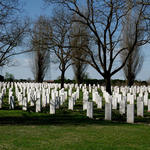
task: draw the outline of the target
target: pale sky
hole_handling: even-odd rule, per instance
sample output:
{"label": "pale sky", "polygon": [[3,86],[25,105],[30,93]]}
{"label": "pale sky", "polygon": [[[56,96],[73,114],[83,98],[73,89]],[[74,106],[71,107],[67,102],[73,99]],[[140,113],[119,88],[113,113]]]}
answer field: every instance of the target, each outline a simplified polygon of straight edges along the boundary
{"label": "pale sky", "polygon": [[[29,78],[33,79],[33,75],[31,71],[30,62],[30,57],[27,53],[27,55],[22,55],[16,56],[13,58],[12,59],[13,62],[15,62],[15,66],[6,66],[1,70],[1,74],[4,75],[5,75],[6,72],[12,73],[15,77],[17,79],[25,79]],[[20,0],[24,2],[24,7],[25,11],[24,15],[26,16],[30,16],[33,20],[34,19],[41,15],[50,15],[51,13],[51,8],[46,8],[42,0]],[[142,50],[144,57],[144,61],[142,69],[140,73],[138,74],[137,79],[140,80],[148,80],[150,77],[150,45],[145,45],[142,49]],[[51,68],[48,72],[47,76],[45,77],[48,79],[56,79],[59,75],[60,77],[60,72],[58,68],[58,65],[51,64]],[[87,71],[89,73],[89,77],[91,78],[102,79],[102,78],[93,68],[89,67]],[[68,78],[72,79],[73,78],[73,74],[71,66],[66,72],[66,78]],[[125,79],[124,78],[122,73],[120,70],[120,72],[113,76],[113,78]]]}

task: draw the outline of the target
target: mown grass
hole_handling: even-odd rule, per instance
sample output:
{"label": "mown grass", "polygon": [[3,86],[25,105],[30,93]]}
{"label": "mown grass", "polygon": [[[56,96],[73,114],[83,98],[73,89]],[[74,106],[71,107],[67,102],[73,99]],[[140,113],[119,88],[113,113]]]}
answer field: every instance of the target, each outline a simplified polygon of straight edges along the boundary
{"label": "mown grass", "polygon": [[94,103],[94,118],[90,119],[86,117],[86,111],[82,111],[82,93],[80,93],[80,100],[77,100],[73,111],[68,109],[68,100],[57,110],[55,115],[49,115],[49,106],[43,108],[41,113],[35,113],[33,107],[29,107],[27,112],[21,110],[21,109],[16,102],[15,110],[9,110],[8,104],[6,98],[3,108],[6,110],[0,110],[0,150],[142,150],[150,150],[150,112],[147,112],[147,107],[145,107],[144,118],[140,117],[136,117],[136,110],[135,113],[135,124],[126,124],[126,115],[120,115],[118,110],[112,110],[112,121],[104,121],[104,104],[102,109],[97,109]]}
{"label": "mown grass", "polygon": [[0,123],[3,119],[7,119],[0,126],[0,150],[45,150],[102,150],[100,149],[109,150],[119,150],[134,149],[132,150],[150,149],[150,129],[149,125],[139,124],[129,124],[117,122],[111,122],[100,120],[92,120],[85,117],[70,115],[65,116],[65,114],[61,116],[57,115],[52,115],[40,113],[26,112],[14,110],[10,111],[4,110],[4,111],[0,110]]}

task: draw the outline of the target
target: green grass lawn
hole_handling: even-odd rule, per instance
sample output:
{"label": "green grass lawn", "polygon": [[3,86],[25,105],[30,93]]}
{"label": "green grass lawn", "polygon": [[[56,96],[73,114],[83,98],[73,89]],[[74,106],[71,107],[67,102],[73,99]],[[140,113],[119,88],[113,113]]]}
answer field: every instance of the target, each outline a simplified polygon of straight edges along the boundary
{"label": "green grass lawn", "polygon": [[68,110],[68,103],[67,101],[57,110],[55,115],[49,115],[49,107],[43,108],[41,113],[35,113],[33,107],[29,107],[27,112],[20,110],[22,109],[16,102],[15,106],[15,110],[9,110],[8,103],[6,97],[3,106],[3,110],[0,110],[0,150],[102,150],[150,150],[150,112],[147,112],[147,107],[145,107],[144,118],[140,117],[136,117],[136,108],[135,111],[135,124],[126,124],[126,115],[120,115],[118,110],[112,110],[112,121],[104,121],[104,104],[101,110],[96,108],[96,104],[94,104],[94,118],[90,119],[86,117],[86,111],[82,111],[82,92],[80,95],[80,100],[77,100],[74,109],[74,111]]}
{"label": "green grass lawn", "polygon": [[100,149],[109,150],[122,150],[131,149],[136,150],[150,149],[150,126],[147,124],[128,124],[121,122],[111,121],[113,122],[105,121],[102,119],[98,119],[94,118],[93,120],[87,118],[84,111],[83,113],[77,111],[67,111],[63,110],[57,110],[56,115],[50,115],[47,113],[43,113],[25,112],[21,110],[0,110],[0,150],[102,150]]}

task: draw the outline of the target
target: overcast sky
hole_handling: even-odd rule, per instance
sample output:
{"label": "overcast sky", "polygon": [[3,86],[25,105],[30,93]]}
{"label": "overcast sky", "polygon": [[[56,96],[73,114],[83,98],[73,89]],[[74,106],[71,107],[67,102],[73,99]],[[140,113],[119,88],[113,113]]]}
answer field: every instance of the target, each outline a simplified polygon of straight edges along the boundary
{"label": "overcast sky", "polygon": [[[26,79],[30,78],[33,79],[33,75],[31,71],[30,62],[30,57],[27,53],[27,55],[23,55],[15,56],[16,57],[12,58],[12,62],[15,62],[15,66],[7,66],[2,69],[1,72],[2,75],[5,75],[6,72],[12,73],[15,77],[17,79]],[[33,19],[34,19],[41,15],[51,15],[51,8],[47,8],[44,4],[42,0],[20,0],[24,2],[24,10],[25,10],[24,14],[25,16],[29,16]],[[142,52],[144,56],[144,61],[142,69],[140,73],[138,74],[137,79],[140,80],[146,80],[150,78],[150,46],[148,45],[147,45],[142,48]],[[48,72],[47,76],[45,77],[48,79],[56,79],[59,75],[60,77],[60,72],[57,65],[55,65],[51,64],[51,68]],[[87,71],[88,73],[90,78],[102,79],[100,78],[102,78],[93,68],[89,67]],[[70,67],[66,72],[66,77],[72,79],[73,77],[72,68]],[[122,73],[120,70],[120,72],[113,76],[113,78],[125,79],[124,78]]]}

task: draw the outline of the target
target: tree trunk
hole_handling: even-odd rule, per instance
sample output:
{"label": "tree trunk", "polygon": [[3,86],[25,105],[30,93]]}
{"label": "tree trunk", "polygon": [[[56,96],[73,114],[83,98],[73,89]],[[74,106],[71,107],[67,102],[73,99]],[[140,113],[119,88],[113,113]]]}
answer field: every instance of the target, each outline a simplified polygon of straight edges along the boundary
{"label": "tree trunk", "polygon": [[127,80],[127,84],[130,88],[134,83],[135,79],[135,75],[131,70],[130,72],[128,72]]}
{"label": "tree trunk", "polygon": [[81,83],[81,75],[79,70],[76,75],[76,81],[78,85]]}
{"label": "tree trunk", "polygon": [[64,88],[64,84],[65,74],[65,70],[62,70],[61,73],[61,88]]}
{"label": "tree trunk", "polygon": [[36,79],[36,82],[42,83],[43,82],[43,78],[41,72],[38,72]]}
{"label": "tree trunk", "polygon": [[110,76],[107,75],[104,79],[105,80],[106,90],[110,95],[112,95],[111,88],[111,80]]}
{"label": "tree trunk", "polygon": [[127,84],[130,88],[134,83],[134,79],[127,79]]}

